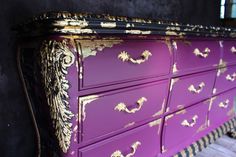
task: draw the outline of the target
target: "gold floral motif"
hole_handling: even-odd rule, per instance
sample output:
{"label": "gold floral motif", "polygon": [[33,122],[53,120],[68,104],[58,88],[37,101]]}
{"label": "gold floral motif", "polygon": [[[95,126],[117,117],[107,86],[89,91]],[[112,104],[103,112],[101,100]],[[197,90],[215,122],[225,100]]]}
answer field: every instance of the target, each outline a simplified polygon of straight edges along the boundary
{"label": "gold floral motif", "polygon": [[73,54],[67,45],[67,43],[64,39],[64,41],[44,41],[40,50],[41,58],[41,72],[43,80],[44,89],[46,93],[47,102],[50,108],[50,114],[53,122],[53,126],[55,130],[55,133],[62,151],[66,153],[70,146],[70,142],[72,133],[72,124],[70,121],[74,115],[70,110],[68,99],[69,100],[68,90],[70,87],[68,80],[66,78],[68,68],[74,63],[75,59]]}
{"label": "gold floral motif", "polygon": [[[103,40],[79,40],[77,41],[78,45],[76,46],[78,46],[78,50],[80,50],[82,56],[81,56],[83,60],[88,57],[91,56],[96,56],[97,52],[101,52],[104,48],[110,48],[114,46],[115,45],[119,44],[123,42],[123,40],[117,40],[119,39],[113,40],[105,40],[101,39]],[[80,48],[81,46],[81,50]]]}
{"label": "gold floral motif", "polygon": [[149,59],[150,56],[151,58],[152,54],[150,51],[146,50],[144,51],[143,51],[141,55],[141,59],[134,59],[127,53],[129,52],[124,51],[120,52],[119,56],[118,54],[118,59],[123,60],[121,61],[126,62],[128,61],[134,64],[139,64],[143,63]]}

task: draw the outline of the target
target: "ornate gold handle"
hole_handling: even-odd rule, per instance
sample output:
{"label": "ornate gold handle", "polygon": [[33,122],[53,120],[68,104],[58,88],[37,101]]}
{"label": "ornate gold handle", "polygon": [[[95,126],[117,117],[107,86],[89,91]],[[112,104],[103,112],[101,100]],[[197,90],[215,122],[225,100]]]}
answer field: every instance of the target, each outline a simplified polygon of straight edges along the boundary
{"label": "ornate gold handle", "polygon": [[187,122],[189,121],[187,120],[182,121],[181,125],[185,127],[193,127],[197,122],[198,116],[196,115],[195,114],[192,118],[191,122]]}
{"label": "ornate gold handle", "polygon": [[118,54],[118,59],[122,60],[124,62],[128,62],[128,61],[134,64],[139,64],[143,63],[148,60],[151,55],[152,57],[152,53],[150,51],[146,50],[141,54],[141,58],[139,59],[134,59],[127,53],[129,52],[124,51],[120,52],[119,56]]}
{"label": "ornate gold handle", "polygon": [[230,102],[228,98],[226,101],[225,99],[225,101],[220,103],[219,106],[221,108],[228,108],[229,102]]}
{"label": "ornate gold handle", "polygon": [[204,81],[203,83],[202,81],[198,86],[196,89],[194,85],[190,85],[188,89],[190,92],[199,94],[203,89],[205,85]]}
{"label": "ornate gold handle", "polygon": [[233,45],[231,48],[231,52],[234,54],[236,54],[236,49]]}
{"label": "ornate gold handle", "polygon": [[203,58],[207,58],[211,50],[208,48],[204,48],[206,49],[202,52],[197,48],[195,48],[193,52],[196,56]]}
{"label": "ornate gold handle", "polygon": [[142,107],[145,101],[146,101],[148,100],[144,97],[142,97],[136,102],[138,106],[139,107],[135,108],[131,109],[131,110],[127,108],[126,104],[122,103],[120,103],[113,109],[115,110],[122,111],[128,113],[134,113],[140,110]]}
{"label": "ornate gold handle", "polygon": [[126,155],[126,156],[122,154],[123,153],[119,150],[117,150],[110,156],[113,157],[130,157],[134,156],[137,150],[138,146],[142,145],[140,144],[142,143],[138,141],[136,142],[131,146],[132,152]]}
{"label": "ornate gold handle", "polygon": [[235,81],[236,77],[236,73],[231,74],[233,75],[228,74],[226,77],[226,80],[233,82]]}

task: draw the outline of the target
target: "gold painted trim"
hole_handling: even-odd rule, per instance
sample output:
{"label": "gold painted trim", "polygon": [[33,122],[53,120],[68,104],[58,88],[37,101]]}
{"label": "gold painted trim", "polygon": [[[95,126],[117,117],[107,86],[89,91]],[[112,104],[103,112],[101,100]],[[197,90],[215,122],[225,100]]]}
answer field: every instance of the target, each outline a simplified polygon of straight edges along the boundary
{"label": "gold painted trim", "polygon": [[166,100],[165,98],[162,103],[162,105],[161,110],[160,110],[154,114],[153,113],[152,117],[156,117],[162,115],[164,113]]}
{"label": "gold painted trim", "polygon": [[172,91],[173,87],[175,84],[176,83],[181,79],[178,78],[173,78],[172,80],[171,78],[170,91]]}
{"label": "gold painted trim", "polygon": [[177,63],[174,63],[172,69],[172,73],[174,74],[178,72]]}
{"label": "gold painted trim", "polygon": [[66,153],[70,147],[72,131],[72,124],[70,121],[74,116],[71,110],[70,112],[69,97],[68,92],[70,85],[66,77],[68,73],[68,68],[74,63],[75,59],[74,55],[69,48],[65,39],[62,41],[44,41],[42,45],[40,50],[41,58],[41,72],[43,80],[42,80],[46,94],[47,101],[50,108],[50,114],[53,122],[53,126],[55,130],[55,134],[59,142],[59,145],[63,152]]}

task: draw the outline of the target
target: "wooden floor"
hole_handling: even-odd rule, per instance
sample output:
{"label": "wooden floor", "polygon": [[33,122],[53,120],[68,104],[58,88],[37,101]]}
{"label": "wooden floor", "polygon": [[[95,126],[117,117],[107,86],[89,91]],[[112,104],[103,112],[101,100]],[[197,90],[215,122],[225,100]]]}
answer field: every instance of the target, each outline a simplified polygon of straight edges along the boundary
{"label": "wooden floor", "polygon": [[222,137],[215,141],[216,142],[210,145],[202,151],[197,154],[196,157],[236,157],[236,139],[233,139],[225,135],[225,136]]}

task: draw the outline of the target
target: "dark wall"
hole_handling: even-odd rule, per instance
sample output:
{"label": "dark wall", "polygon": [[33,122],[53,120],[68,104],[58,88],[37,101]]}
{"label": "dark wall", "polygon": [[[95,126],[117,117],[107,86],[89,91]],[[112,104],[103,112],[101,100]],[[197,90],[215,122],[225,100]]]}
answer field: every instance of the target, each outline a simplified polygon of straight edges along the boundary
{"label": "dark wall", "polygon": [[17,71],[16,60],[15,34],[11,31],[11,27],[26,20],[36,14],[48,11],[58,11],[63,10],[76,12],[107,13],[114,15],[159,19],[176,20],[180,22],[187,23],[210,25],[219,25],[219,3],[214,0],[110,0],[37,0],[13,0],[9,1],[1,1],[0,24],[0,104],[0,157],[34,157],[35,149],[35,134],[26,101]]}

